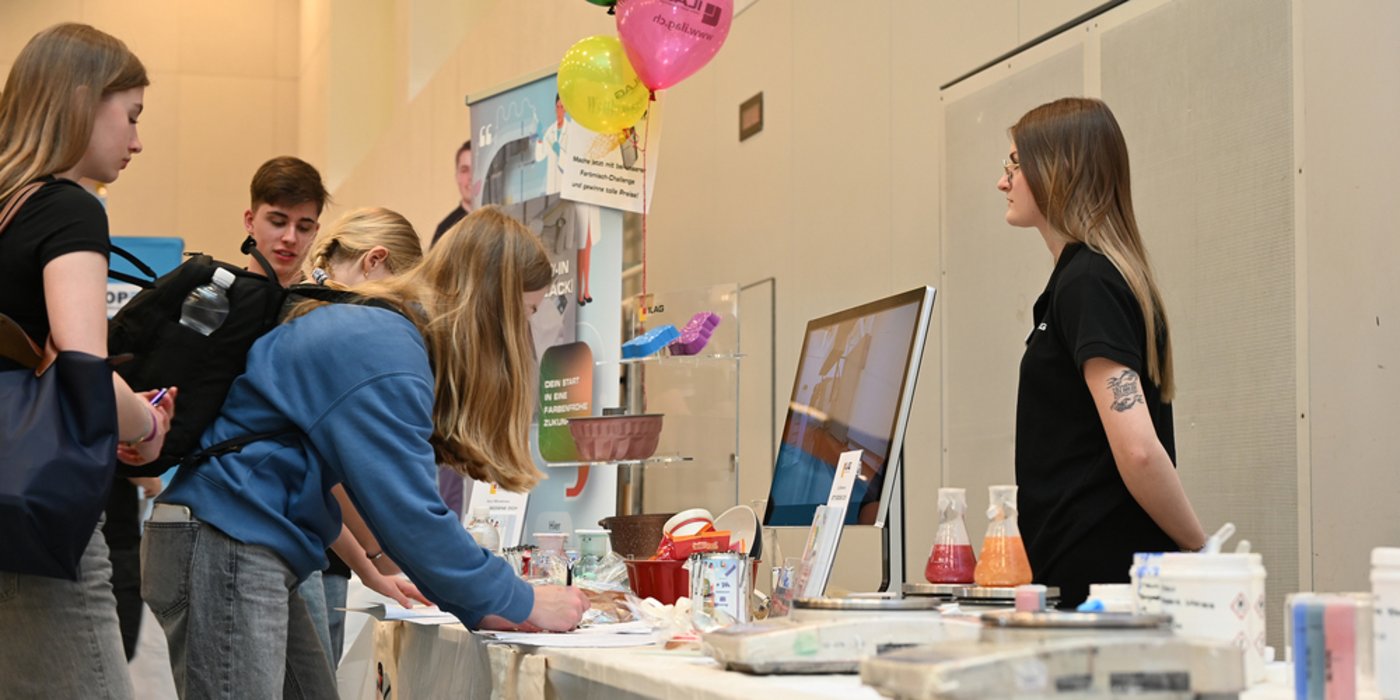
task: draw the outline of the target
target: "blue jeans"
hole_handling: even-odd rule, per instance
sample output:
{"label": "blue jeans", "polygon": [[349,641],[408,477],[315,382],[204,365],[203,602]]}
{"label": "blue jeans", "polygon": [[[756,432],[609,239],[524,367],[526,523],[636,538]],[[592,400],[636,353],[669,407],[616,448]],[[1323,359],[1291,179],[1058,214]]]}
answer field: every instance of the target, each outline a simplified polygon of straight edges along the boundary
{"label": "blue jeans", "polygon": [[337,698],[334,678],[304,602],[296,593],[297,579],[280,557],[268,548],[235,541],[213,527],[193,519],[182,522],[148,521],[142,543],[142,595],[165,630],[176,688],[181,698]]}
{"label": "blue jeans", "polygon": [[0,694],[5,697],[100,698],[131,699],[134,693],[128,672],[110,579],[112,570],[100,522],[81,558],[79,581],[0,572]]}

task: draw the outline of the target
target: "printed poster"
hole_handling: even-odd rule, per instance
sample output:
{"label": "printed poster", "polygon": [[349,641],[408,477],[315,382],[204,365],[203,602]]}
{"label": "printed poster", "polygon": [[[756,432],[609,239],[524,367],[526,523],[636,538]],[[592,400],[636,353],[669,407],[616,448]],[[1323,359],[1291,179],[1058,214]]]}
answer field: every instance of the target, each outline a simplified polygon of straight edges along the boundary
{"label": "printed poster", "polygon": [[542,360],[545,350],[551,346],[568,344],[576,341],[579,309],[592,302],[591,269],[592,250],[604,233],[599,207],[565,200],[556,195],[548,195],[517,204],[503,207],[505,212],[520,220],[540,237],[550,257],[553,278],[542,305],[530,320],[537,361]]}
{"label": "printed poster", "polygon": [[636,213],[646,213],[654,190],[661,131],[661,110],[659,101],[653,101],[647,115],[636,125],[618,134],[600,134],[575,123],[564,114],[563,125],[567,138],[560,148],[560,191],[563,198]]}
{"label": "printed poster", "polygon": [[587,343],[577,342],[572,344],[549,347],[545,352],[539,368],[540,379],[538,437],[540,454],[546,462],[578,462],[579,455],[568,419],[592,415],[593,376],[594,368],[593,354]]}
{"label": "printed poster", "polygon": [[555,74],[551,73],[512,89],[496,93],[469,104],[473,129],[473,173],[474,201],[479,205],[512,205],[559,192],[557,156],[560,128],[551,129],[562,109],[557,93]]}

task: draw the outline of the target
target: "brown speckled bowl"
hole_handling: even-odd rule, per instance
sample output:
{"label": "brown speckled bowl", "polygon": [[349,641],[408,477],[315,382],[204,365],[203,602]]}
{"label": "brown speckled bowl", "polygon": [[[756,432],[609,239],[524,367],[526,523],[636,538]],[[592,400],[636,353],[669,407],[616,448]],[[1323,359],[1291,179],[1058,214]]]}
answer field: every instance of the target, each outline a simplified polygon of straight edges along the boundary
{"label": "brown speckled bowl", "polygon": [[599,525],[611,532],[611,544],[614,551],[628,559],[647,559],[655,554],[663,535],[663,524],[672,517],[675,513],[652,513],[650,514],[618,515],[604,518],[599,521]]}
{"label": "brown speckled bowl", "polygon": [[609,462],[647,459],[656,452],[662,426],[663,414],[641,414],[632,415],[570,418],[568,425],[578,450],[580,462]]}

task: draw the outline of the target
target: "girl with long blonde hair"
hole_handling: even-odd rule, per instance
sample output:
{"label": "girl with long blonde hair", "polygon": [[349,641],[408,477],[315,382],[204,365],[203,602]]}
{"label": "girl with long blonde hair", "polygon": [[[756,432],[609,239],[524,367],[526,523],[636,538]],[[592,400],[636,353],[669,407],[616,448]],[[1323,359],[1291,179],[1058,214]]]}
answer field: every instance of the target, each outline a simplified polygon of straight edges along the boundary
{"label": "girl with long blonde hair", "polygon": [[1061,588],[1061,606],[1076,605],[1086,597],[1089,583],[1126,582],[1134,551],[1199,550],[1206,538],[1176,473],[1171,401],[1175,392],[1170,332],[1164,307],[1133,211],[1127,147],[1117,121],[1103,101],[1066,97],[1030,110],[1010,130],[1012,145],[998,188],[1008,196],[1007,223],[1038,229],[1056,264],[1049,281],[1034,308],[1034,325],[1022,360],[1017,408],[1016,463],[1021,529],[1036,581]]}
{"label": "girl with long blonde hair", "polygon": [[[30,193],[0,237],[0,313],[10,317],[41,347],[107,357],[106,286],[109,246],[107,217],[101,203],[78,184],[81,179],[112,183],[141,147],[136,126],[149,80],[140,61],[120,40],[84,24],[58,24],[33,36],[15,59],[0,96],[0,203],[16,203],[24,191]],[[126,698],[132,695],[110,581],[112,569],[103,533],[95,529],[83,556],[77,582],[0,571],[0,590],[13,594],[0,603],[0,628],[9,631],[0,647],[0,670],[6,693],[21,696]],[[138,395],[113,373],[118,438],[124,442],[118,453],[129,464],[145,464],[158,455],[174,409],[174,390],[154,408],[148,403],[154,392]]]}
{"label": "girl with long blonde hair", "polygon": [[[325,564],[323,549],[340,536],[342,525],[331,491],[340,482],[384,549],[425,595],[472,626],[528,626],[561,631],[575,626],[589,603],[578,589],[550,585],[531,589],[507,564],[476,545],[437,493],[435,476],[438,463],[512,490],[527,490],[542,478],[528,451],[528,429],[536,381],[527,318],[541,301],[552,274],[543,245],[524,225],[491,206],[470,215],[407,273],[354,287],[368,304],[303,302],[288,321],[261,338],[249,352],[247,372],[234,383],[221,412],[201,441],[206,446],[253,434],[266,437],[197,465],[183,466],[159,501],[146,537],[147,600],[165,628],[178,683],[185,694],[272,698],[282,693],[284,675],[307,695],[333,694],[333,682],[302,603],[290,593],[299,581]],[[216,621],[206,610],[224,611]]]}

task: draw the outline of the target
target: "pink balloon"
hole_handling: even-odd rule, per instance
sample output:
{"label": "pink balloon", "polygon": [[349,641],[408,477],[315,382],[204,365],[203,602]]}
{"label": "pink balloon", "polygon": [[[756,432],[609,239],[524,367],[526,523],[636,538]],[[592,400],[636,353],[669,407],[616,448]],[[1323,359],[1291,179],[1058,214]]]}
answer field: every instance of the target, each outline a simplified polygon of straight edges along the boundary
{"label": "pink balloon", "polygon": [[621,0],[615,5],[617,30],[630,62],[645,85],[653,91],[670,87],[695,73],[712,59],[726,40],[733,18],[733,0]]}

